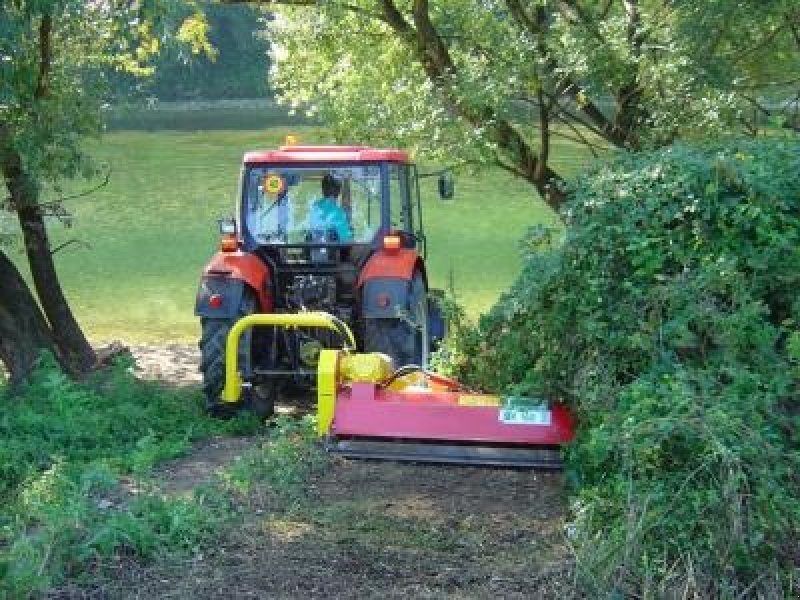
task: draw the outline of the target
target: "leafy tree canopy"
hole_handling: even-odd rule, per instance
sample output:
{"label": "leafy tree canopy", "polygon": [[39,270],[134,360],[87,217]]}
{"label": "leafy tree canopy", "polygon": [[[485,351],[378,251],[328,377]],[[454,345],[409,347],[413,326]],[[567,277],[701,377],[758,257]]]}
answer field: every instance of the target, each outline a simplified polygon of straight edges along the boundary
{"label": "leafy tree canopy", "polygon": [[318,114],[335,124],[340,137],[412,147],[435,159],[499,165],[529,180],[557,208],[564,194],[552,194],[552,183],[560,178],[549,167],[549,141],[551,135],[565,135],[591,145],[637,149],[661,146],[680,136],[725,131],[742,119],[765,88],[785,91],[799,80],[800,9],[793,0],[678,2],[639,0],[367,0],[316,2],[288,0],[279,3],[279,16],[268,27],[274,46],[273,80],[286,104]]}
{"label": "leafy tree canopy", "polygon": [[[148,62],[153,74],[145,78],[117,71],[109,71],[112,87],[112,98],[114,102],[153,97],[163,100],[180,100],[263,97],[268,94],[267,77],[269,63],[267,41],[263,31],[265,18],[259,10],[245,6],[223,6],[209,2],[202,2],[196,5],[177,5],[174,12],[184,20],[177,37],[177,43],[167,43],[157,55],[153,55]],[[192,40],[205,40],[203,52],[193,52]],[[181,38],[191,43],[181,43]]]}

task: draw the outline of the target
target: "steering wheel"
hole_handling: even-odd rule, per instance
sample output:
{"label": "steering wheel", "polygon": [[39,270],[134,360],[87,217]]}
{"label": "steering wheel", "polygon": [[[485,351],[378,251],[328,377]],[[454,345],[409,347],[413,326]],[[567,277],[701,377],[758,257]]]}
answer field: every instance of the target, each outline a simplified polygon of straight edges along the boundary
{"label": "steering wheel", "polygon": [[339,237],[337,231],[331,227],[327,229],[307,229],[305,233],[305,239],[306,243],[335,243],[339,242]]}
{"label": "steering wheel", "polygon": [[257,236],[259,239],[265,243],[276,242],[284,243],[288,241],[288,233],[281,227],[279,227],[275,230],[262,233]]}

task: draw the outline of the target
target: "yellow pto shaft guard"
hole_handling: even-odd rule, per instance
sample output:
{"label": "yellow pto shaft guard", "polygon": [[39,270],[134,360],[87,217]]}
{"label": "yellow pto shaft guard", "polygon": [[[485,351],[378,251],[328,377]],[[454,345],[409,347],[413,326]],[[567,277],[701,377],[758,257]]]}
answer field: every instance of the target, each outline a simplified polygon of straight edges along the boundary
{"label": "yellow pto shaft guard", "polygon": [[343,335],[350,348],[355,349],[356,345],[353,333],[345,323],[330,314],[321,312],[308,312],[304,313],[255,314],[246,316],[238,320],[232,327],[227,336],[225,354],[225,384],[222,394],[222,400],[227,403],[237,403],[241,396],[243,382],[238,367],[238,350],[240,337],[245,330],[257,326],[306,327],[317,327],[330,329]]}
{"label": "yellow pto shaft guard", "polygon": [[389,378],[393,372],[392,360],[389,356],[378,353],[351,353],[339,350],[324,349],[320,352],[317,375],[317,431],[320,436],[328,434],[332,424],[335,410],[337,387],[342,382],[352,382],[379,383]]}

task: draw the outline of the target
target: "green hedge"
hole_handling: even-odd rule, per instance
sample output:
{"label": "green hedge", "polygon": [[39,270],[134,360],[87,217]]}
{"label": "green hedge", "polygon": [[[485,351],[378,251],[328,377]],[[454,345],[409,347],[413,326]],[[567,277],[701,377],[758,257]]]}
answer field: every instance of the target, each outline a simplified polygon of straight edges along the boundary
{"label": "green hedge", "polygon": [[568,452],[571,479],[575,485],[574,522],[570,530],[583,580],[598,593],[726,597],[797,594],[800,576],[800,293],[800,143],[766,138],[697,148],[680,145],[654,153],[620,156],[614,163],[601,165],[573,183],[564,216],[567,227],[563,245],[551,246],[542,231],[533,232],[526,244],[528,256],[524,270],[513,287],[475,328],[462,331],[451,367],[472,385],[562,399],[575,410],[581,423],[578,439]]}

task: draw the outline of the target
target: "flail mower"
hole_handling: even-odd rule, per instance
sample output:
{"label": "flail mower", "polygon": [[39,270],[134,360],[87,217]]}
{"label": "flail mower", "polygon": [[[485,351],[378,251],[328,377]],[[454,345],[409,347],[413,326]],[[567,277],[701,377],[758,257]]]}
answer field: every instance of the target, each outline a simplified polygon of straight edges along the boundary
{"label": "flail mower", "polygon": [[[426,369],[429,354],[446,334],[436,292],[429,290],[425,264],[426,239],[423,231],[418,171],[405,152],[354,146],[284,146],[277,150],[245,154],[236,218],[220,220],[221,248],[206,267],[197,297],[196,314],[202,318],[201,365],[208,411],[217,415],[245,405],[263,417],[273,413],[275,398],[288,388],[316,389],[318,430],[329,450],[353,457],[433,462],[552,467],[560,465],[558,447],[572,440],[573,426],[569,412],[559,405],[478,393]],[[450,173],[440,173],[438,188],[443,199],[453,195]]]}

